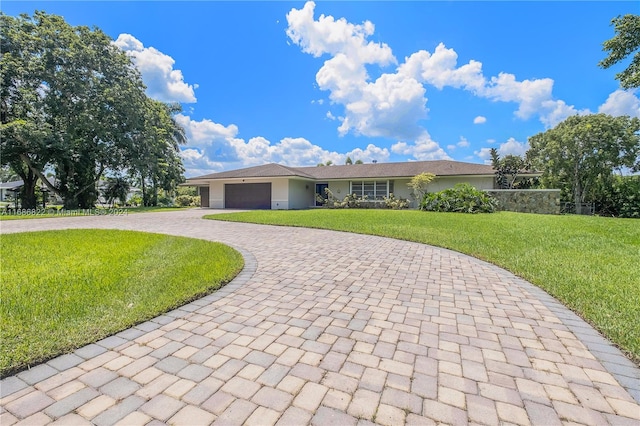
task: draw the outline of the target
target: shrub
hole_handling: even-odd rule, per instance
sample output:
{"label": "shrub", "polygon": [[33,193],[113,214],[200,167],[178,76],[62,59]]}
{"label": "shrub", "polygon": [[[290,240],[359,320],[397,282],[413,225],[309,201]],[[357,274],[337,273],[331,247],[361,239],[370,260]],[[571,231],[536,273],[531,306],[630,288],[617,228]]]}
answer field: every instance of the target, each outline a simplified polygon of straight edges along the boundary
{"label": "shrub", "polygon": [[597,189],[596,202],[596,210],[598,214],[605,216],[614,216],[626,218],[640,218],[640,176],[636,175],[630,176],[613,176],[609,183]]}
{"label": "shrub", "polygon": [[435,193],[426,193],[420,205],[420,209],[426,211],[449,212],[478,213],[491,213],[496,211],[497,205],[497,201],[485,192],[479,190],[467,183],[460,183],[451,188]]}
{"label": "shrub", "polygon": [[401,198],[397,198],[391,193],[389,197],[384,197],[384,204],[386,208],[391,209],[397,210],[402,209],[407,209],[409,206],[409,202],[407,199]]}
{"label": "shrub", "polygon": [[342,200],[336,198],[332,192],[327,188],[325,188],[326,198],[324,198],[318,195],[317,200],[323,203],[325,207],[339,209],[370,208],[404,209],[409,207],[409,201],[402,198],[395,198],[393,194],[388,197],[384,197],[382,201],[374,200],[369,200],[367,196],[359,197],[354,193],[346,195]]}
{"label": "shrub", "polygon": [[131,196],[128,202],[130,205],[135,206],[141,206],[143,202],[142,196],[140,195],[134,195],[132,196]]}
{"label": "shrub", "polygon": [[176,205],[181,207],[198,206],[200,205],[200,198],[199,196],[187,195],[180,195],[176,197],[175,202]]}

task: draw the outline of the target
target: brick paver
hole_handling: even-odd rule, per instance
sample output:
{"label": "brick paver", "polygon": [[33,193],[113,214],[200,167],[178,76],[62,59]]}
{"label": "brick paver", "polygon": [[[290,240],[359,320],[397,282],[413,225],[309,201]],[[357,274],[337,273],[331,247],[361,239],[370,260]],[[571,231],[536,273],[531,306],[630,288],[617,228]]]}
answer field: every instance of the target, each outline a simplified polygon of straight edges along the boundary
{"label": "brick paver", "polygon": [[334,424],[501,424],[638,424],[640,420],[640,370],[591,327],[543,291],[501,269],[464,255],[426,245],[376,237],[316,230],[229,223],[200,219],[207,210],[193,209],[188,211],[124,216],[79,217],[1,222],[0,233],[87,227],[149,231],[220,241],[240,250],[245,258],[245,270],[232,282],[215,293],[125,331],[0,381],[0,424],[254,424],[267,425]]}

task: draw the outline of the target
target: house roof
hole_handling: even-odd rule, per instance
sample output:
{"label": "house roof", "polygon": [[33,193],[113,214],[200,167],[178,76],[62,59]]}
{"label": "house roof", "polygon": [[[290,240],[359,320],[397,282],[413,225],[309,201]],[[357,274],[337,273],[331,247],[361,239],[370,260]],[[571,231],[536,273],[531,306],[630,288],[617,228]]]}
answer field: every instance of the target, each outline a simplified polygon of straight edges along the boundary
{"label": "house roof", "polygon": [[21,180],[17,180],[19,181],[5,182],[0,183],[0,189],[10,190],[14,190],[23,186],[24,182]]}
{"label": "house roof", "polygon": [[202,180],[267,177],[298,177],[318,180],[386,178],[393,178],[412,177],[424,172],[432,173],[438,176],[494,175],[495,171],[492,166],[480,164],[443,160],[425,161],[394,163],[380,163],[326,166],[318,167],[290,167],[272,163],[264,165],[222,172],[195,177],[187,180]]}

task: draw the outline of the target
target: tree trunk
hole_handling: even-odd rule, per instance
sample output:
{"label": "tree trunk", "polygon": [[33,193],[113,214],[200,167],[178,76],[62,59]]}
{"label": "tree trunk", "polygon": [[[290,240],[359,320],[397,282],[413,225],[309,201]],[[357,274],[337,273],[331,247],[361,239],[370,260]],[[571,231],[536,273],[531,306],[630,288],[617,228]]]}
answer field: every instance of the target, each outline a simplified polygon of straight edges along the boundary
{"label": "tree trunk", "polygon": [[[37,200],[35,192],[37,177],[28,166],[25,169],[24,164],[19,164],[19,166],[14,166],[13,169],[23,182],[23,185],[19,193],[13,193],[21,202],[21,208],[26,209],[33,209],[37,207]],[[17,205],[17,199],[16,201],[16,207]]]}
{"label": "tree trunk", "polygon": [[35,192],[37,180],[37,176],[29,169],[27,173],[23,176],[21,176],[24,183],[22,189],[20,193],[21,203],[21,209],[33,209],[37,208],[37,198]]}
{"label": "tree trunk", "polygon": [[581,208],[582,190],[580,181],[579,176],[578,163],[576,160],[574,171],[574,206],[575,214],[581,214]]}

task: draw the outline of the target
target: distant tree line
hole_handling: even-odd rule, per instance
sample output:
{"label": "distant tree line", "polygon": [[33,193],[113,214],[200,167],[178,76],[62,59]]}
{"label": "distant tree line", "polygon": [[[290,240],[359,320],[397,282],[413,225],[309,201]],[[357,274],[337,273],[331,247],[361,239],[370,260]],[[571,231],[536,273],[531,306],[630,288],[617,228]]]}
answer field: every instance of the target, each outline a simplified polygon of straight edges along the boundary
{"label": "distant tree line", "polygon": [[0,49],[2,56],[0,63],[0,147],[1,153],[0,166],[9,168],[24,181],[21,198],[23,208],[34,208],[36,204],[36,184],[39,179],[48,189],[63,198],[65,208],[91,208],[98,198],[97,182],[104,176],[130,179],[141,188],[145,205],[156,205],[159,190],[173,191],[184,179],[184,170],[179,154],[179,145],[186,142],[184,131],[175,121],[174,114],[180,111],[180,105],[167,104],[147,98],[141,76],[129,57],[100,29],[83,26],[71,26],[61,17],[38,11],[32,16],[24,14],[14,18],[0,13]]}

